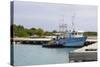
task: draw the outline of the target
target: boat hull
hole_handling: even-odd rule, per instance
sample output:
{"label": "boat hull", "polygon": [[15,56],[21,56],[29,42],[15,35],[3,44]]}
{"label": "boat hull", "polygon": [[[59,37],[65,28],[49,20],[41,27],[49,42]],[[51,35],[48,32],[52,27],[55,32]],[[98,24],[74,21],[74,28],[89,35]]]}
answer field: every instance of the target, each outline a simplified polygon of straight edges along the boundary
{"label": "boat hull", "polygon": [[70,37],[72,38],[61,39],[58,41],[58,45],[61,44],[64,46],[72,47],[76,46],[74,47],[84,46],[84,44],[86,41],[87,37],[72,37],[74,38]]}

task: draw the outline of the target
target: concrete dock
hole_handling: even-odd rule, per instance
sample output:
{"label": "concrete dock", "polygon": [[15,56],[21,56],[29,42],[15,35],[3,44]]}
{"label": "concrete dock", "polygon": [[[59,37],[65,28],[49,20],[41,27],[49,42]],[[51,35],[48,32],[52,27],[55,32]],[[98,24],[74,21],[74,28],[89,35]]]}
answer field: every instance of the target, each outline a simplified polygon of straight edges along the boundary
{"label": "concrete dock", "polygon": [[93,44],[86,46],[83,47],[75,50],[74,51],[69,53],[69,62],[79,62],[92,61],[97,61],[97,43],[93,43]]}
{"label": "concrete dock", "polygon": [[46,43],[52,40],[49,38],[12,38],[11,41],[13,44],[21,43],[24,44],[39,44]]}
{"label": "concrete dock", "polygon": [[52,39],[48,38],[13,38],[14,41],[50,41]]}

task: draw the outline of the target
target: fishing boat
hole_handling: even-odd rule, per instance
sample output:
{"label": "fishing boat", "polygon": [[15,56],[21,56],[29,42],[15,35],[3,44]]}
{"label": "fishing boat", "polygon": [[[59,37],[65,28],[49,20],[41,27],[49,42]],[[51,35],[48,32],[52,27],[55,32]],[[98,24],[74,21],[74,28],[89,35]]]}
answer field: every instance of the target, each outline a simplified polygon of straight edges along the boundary
{"label": "fishing boat", "polygon": [[[84,31],[76,31],[75,29],[73,20],[75,16],[72,16],[72,29],[71,27],[72,30],[65,29],[65,31],[63,31],[61,35],[58,35],[56,39],[53,40],[51,44],[59,46],[73,47],[79,47],[84,46],[84,44],[86,41],[87,37],[85,36],[84,35]],[[61,27],[64,29],[65,28],[67,28],[67,24],[62,24],[64,25],[60,26]],[[50,45],[50,44],[49,43],[49,45]]]}
{"label": "fishing boat", "polygon": [[70,32],[66,33],[67,37],[62,37],[58,36],[55,40],[54,42],[56,45],[60,45],[70,47],[79,47],[84,46],[84,44],[86,41],[87,37],[82,34],[85,32],[81,31],[77,31],[79,32],[72,31],[74,32]]}

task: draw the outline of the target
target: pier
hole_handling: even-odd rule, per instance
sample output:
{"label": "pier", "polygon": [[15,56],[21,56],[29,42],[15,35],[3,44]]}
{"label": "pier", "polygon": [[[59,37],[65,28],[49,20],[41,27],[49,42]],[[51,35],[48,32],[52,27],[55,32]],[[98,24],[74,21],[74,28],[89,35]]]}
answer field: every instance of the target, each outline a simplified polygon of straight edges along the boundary
{"label": "pier", "polygon": [[49,38],[12,38],[11,41],[13,44],[20,44],[18,43],[27,44],[40,44],[47,43],[52,40]]}
{"label": "pier", "polygon": [[69,53],[69,62],[79,62],[92,61],[97,61],[97,43],[93,43],[93,44],[86,46],[83,47],[75,50],[74,51]]}

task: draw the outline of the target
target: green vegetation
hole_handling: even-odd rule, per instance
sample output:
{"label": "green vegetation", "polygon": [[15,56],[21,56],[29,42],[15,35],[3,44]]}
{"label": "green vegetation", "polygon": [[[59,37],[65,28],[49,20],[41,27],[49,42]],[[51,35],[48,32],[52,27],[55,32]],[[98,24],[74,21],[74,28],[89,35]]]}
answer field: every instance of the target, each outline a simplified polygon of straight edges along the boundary
{"label": "green vegetation", "polygon": [[[44,29],[38,28],[33,28],[35,27],[28,29],[29,28],[25,28],[21,25],[14,25],[16,24],[12,25],[13,27],[13,36],[16,37],[24,37],[35,36],[33,35],[40,37],[48,36],[55,35],[54,33],[58,33],[56,32],[58,31],[54,30],[51,32],[42,30]],[[87,36],[97,36],[97,32],[85,32],[84,35]]]}
{"label": "green vegetation", "polygon": [[25,28],[24,27],[20,25],[15,25],[14,23],[13,27],[13,31],[14,35],[13,33],[14,37],[28,37],[33,35],[37,35],[38,37],[42,37],[46,35],[48,36],[53,35],[54,35],[53,32],[44,31],[43,29],[39,28],[34,28],[34,27],[29,29]]}
{"label": "green vegetation", "polygon": [[97,36],[97,32],[85,32],[84,35],[87,36]]}

